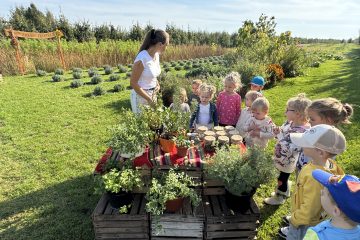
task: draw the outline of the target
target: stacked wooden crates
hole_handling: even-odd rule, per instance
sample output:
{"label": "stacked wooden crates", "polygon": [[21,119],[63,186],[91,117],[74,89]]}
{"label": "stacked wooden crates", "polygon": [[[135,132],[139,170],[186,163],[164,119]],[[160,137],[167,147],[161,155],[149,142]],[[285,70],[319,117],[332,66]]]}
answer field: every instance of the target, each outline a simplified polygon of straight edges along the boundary
{"label": "stacked wooden crates", "polygon": [[209,178],[205,173],[203,179],[204,183],[203,194],[203,200],[205,215],[204,238],[205,240],[216,239],[253,239],[256,235],[256,233],[260,215],[259,210],[253,199],[251,199],[250,209],[243,213],[236,212],[226,206],[225,191],[223,183],[220,181]]}

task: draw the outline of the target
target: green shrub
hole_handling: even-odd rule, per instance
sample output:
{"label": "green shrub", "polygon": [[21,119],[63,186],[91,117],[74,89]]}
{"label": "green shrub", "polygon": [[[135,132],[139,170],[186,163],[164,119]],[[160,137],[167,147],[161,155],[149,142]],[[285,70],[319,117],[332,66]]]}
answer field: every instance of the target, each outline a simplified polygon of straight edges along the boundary
{"label": "green shrub", "polygon": [[286,50],[283,56],[282,56],[280,60],[280,64],[283,69],[286,78],[287,77],[294,77],[303,74],[303,72],[305,68],[307,63],[306,58],[305,50],[295,45],[290,45]]}
{"label": "green shrub", "polygon": [[131,72],[127,72],[126,75],[127,77],[131,77],[132,72],[131,74]]}
{"label": "green shrub", "polygon": [[120,64],[119,63],[118,68],[120,73],[126,73],[127,72],[127,68],[124,66]]}
{"label": "green shrub", "polygon": [[183,70],[182,69],[182,67],[178,65],[177,66],[176,65],[174,69],[177,71]]}
{"label": "green shrub", "polygon": [[224,76],[230,71],[229,69],[222,66],[215,66],[211,64],[201,65],[200,67],[196,68],[194,63],[193,69],[190,70],[186,72],[185,77],[189,78],[190,77],[199,77],[218,76]]}
{"label": "green shrub", "polygon": [[100,86],[96,86],[94,90],[93,89],[93,94],[94,96],[98,96],[106,94],[106,91]]}
{"label": "green shrub", "polygon": [[113,73],[113,70],[111,66],[106,66],[104,69],[105,74],[108,75]]}
{"label": "green shrub", "polygon": [[55,70],[55,74],[58,75],[63,75],[64,74],[64,70],[60,68],[59,68]]}
{"label": "green shrub", "polygon": [[133,64],[128,64],[128,66],[127,64],[128,68],[132,68],[133,66]]}
{"label": "green shrub", "polygon": [[76,88],[80,87],[84,84],[81,80],[77,79],[75,80],[74,80],[70,83],[70,87],[72,88]]}
{"label": "green shrub", "polygon": [[111,76],[110,74],[109,81],[116,81],[120,79],[120,76],[116,74],[112,74]]}
{"label": "green shrub", "polygon": [[47,74],[47,72],[43,70],[37,69],[36,71],[36,75],[39,76],[46,76]]}
{"label": "green shrub", "polygon": [[82,73],[80,72],[73,72],[73,74],[72,74],[74,79],[81,79],[82,77]]}
{"label": "green shrub", "polygon": [[171,71],[171,68],[170,67],[166,67],[165,66],[164,71],[167,72]]}
{"label": "green shrub", "polygon": [[56,74],[52,76],[53,83],[54,82],[60,82],[65,80],[64,76]]}
{"label": "green shrub", "polygon": [[266,68],[267,67],[263,64],[259,62],[250,62],[247,60],[243,60],[245,61],[240,62],[234,66],[234,68],[237,72],[241,73],[241,81],[244,86],[243,88],[244,90],[245,91],[251,80],[255,75],[265,76]]}
{"label": "green shrub", "polygon": [[116,86],[115,84],[113,88],[114,92],[120,92],[125,90],[125,87],[124,86],[120,84],[116,84]]}
{"label": "green shrub", "polygon": [[92,76],[98,75],[98,70],[95,68],[90,68],[88,71],[88,76],[90,77],[94,77]]}
{"label": "green shrub", "polygon": [[320,67],[320,62],[316,61],[312,63],[311,66],[311,67],[315,67],[316,68]]}
{"label": "green shrub", "polygon": [[333,59],[338,60],[342,60],[345,58],[342,56],[337,55],[333,57],[335,58]]}
{"label": "green shrub", "polygon": [[73,68],[73,73],[78,72],[82,73],[82,69],[80,68]]}
{"label": "green shrub", "polygon": [[102,82],[103,81],[101,77],[99,76],[101,75],[96,75],[91,78],[91,83],[94,84],[98,84]]}
{"label": "green shrub", "polygon": [[193,68],[192,67],[191,65],[185,65],[184,68],[185,70],[189,70]]}

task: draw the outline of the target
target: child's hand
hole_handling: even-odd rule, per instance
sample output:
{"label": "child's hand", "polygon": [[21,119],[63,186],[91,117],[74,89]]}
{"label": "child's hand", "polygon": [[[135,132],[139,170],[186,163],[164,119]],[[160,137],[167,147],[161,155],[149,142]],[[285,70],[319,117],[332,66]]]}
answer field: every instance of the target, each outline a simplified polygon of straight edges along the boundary
{"label": "child's hand", "polygon": [[258,128],[256,128],[251,131],[250,132],[250,136],[253,137],[260,137],[260,129]]}
{"label": "child's hand", "polygon": [[273,129],[273,133],[276,135],[280,133],[280,127],[274,127]]}

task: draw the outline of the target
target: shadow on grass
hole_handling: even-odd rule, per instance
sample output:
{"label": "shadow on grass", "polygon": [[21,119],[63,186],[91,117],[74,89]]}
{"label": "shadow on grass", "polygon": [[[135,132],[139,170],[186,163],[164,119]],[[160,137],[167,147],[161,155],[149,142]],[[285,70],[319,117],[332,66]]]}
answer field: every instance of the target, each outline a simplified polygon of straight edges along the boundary
{"label": "shadow on grass", "polygon": [[1,230],[0,237],[2,240],[9,239],[93,239],[94,237],[91,218],[91,214],[101,196],[93,194],[94,190],[93,180],[91,175],[87,175],[68,180],[50,187],[20,196],[13,199],[4,201],[0,203],[0,208]]}
{"label": "shadow on grass", "polygon": [[131,109],[130,100],[128,99],[123,99],[121,100],[115,101],[108,103],[104,105],[106,108],[110,108],[114,110],[115,112],[120,113],[123,111],[123,108],[127,109]]}

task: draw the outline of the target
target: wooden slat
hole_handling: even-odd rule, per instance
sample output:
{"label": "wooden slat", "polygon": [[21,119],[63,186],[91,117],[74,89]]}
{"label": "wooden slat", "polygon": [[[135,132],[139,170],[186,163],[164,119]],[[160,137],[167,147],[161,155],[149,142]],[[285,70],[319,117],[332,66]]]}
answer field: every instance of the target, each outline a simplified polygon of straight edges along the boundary
{"label": "wooden slat", "polygon": [[109,197],[107,194],[103,194],[95,208],[93,212],[93,216],[95,216],[103,214],[104,211],[108,201]]}
{"label": "wooden slat", "polygon": [[118,215],[104,215],[94,216],[94,221],[104,221],[119,220],[134,221],[143,220],[147,220],[147,216],[145,215],[133,215],[122,214]]}
{"label": "wooden slat", "polygon": [[[108,201],[106,208],[104,212],[104,215],[111,215],[113,211],[113,209]],[[116,211],[118,211],[117,209]]]}
{"label": "wooden slat", "polygon": [[108,228],[119,227],[128,227],[141,228],[149,226],[149,225],[148,221],[97,221],[93,223],[96,228],[103,228],[110,227]]}
{"label": "wooden slat", "polygon": [[132,234],[120,233],[100,233],[96,234],[96,239],[106,239],[110,238],[123,239],[137,239],[139,238],[148,239],[148,234],[144,233],[137,233]]}
{"label": "wooden slat", "polygon": [[210,202],[213,208],[214,215],[219,216],[223,213],[221,212],[217,196],[210,196]]}
{"label": "wooden slat", "polygon": [[130,212],[130,215],[133,215],[138,214],[140,206],[141,196],[142,195],[136,194],[134,196],[134,200],[133,200]]}
{"label": "wooden slat", "polygon": [[227,230],[255,230],[257,226],[258,225],[254,222],[242,222],[240,223],[232,223],[214,224],[207,224],[206,231],[210,231]]}
{"label": "wooden slat", "polygon": [[221,187],[215,187],[213,188],[204,188],[203,190],[203,194],[206,195],[221,195],[225,194],[225,189]]}
{"label": "wooden slat", "polygon": [[219,239],[223,239],[227,238],[231,239],[234,237],[238,237],[236,238],[242,237],[246,237],[245,239],[249,237],[254,235],[254,232],[252,231],[234,231],[228,232],[224,231],[220,231],[218,232],[207,232],[206,238],[208,239],[212,239],[216,238]]}
{"label": "wooden slat", "polygon": [[95,232],[100,234],[103,233],[115,233],[113,234],[122,233],[142,233],[146,232],[147,228],[139,228],[121,227],[116,227],[114,228],[107,227],[103,228],[99,228],[95,229]]}

